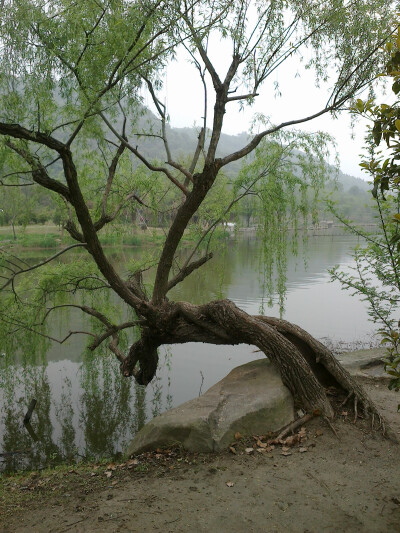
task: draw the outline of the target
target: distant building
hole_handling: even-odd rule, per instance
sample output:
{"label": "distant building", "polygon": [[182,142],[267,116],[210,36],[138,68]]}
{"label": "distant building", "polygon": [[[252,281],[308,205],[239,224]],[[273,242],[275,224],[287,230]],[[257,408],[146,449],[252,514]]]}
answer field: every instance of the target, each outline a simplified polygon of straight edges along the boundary
{"label": "distant building", "polygon": [[236,223],[230,222],[224,222],[223,225],[227,231],[234,233],[233,232],[235,231]]}

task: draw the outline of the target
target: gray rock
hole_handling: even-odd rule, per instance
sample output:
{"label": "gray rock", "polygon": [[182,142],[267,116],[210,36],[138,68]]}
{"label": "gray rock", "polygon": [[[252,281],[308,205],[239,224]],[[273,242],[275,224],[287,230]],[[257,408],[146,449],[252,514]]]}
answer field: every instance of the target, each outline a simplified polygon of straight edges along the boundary
{"label": "gray rock", "polygon": [[227,448],[234,439],[235,432],[239,432],[244,436],[265,433],[278,430],[294,419],[293,401],[289,390],[283,385],[279,374],[266,358],[234,368],[229,374],[200,397],[187,402],[155,418],[140,430],[131,443],[127,453],[131,455],[158,448],[180,444],[189,451],[204,452],[217,451]]}
{"label": "gray rock", "polygon": [[349,373],[355,376],[376,379],[390,379],[390,375],[385,372],[382,360],[386,353],[385,348],[375,348],[371,349],[358,350],[354,351],[341,353],[338,357],[339,362],[349,371]]}

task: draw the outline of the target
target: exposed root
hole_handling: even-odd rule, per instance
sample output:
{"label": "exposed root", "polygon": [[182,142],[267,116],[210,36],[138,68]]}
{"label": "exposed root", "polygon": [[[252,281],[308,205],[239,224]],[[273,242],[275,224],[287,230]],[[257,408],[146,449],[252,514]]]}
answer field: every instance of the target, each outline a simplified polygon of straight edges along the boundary
{"label": "exposed root", "polygon": [[362,387],[337,360],[329,349],[300,327],[284,320],[270,317],[258,317],[263,321],[274,327],[284,336],[297,347],[307,361],[315,375],[317,375],[320,381],[328,379],[335,381],[337,386],[343,390],[347,395],[340,407],[343,407],[347,402],[353,398],[354,416],[355,423],[359,415],[359,411],[361,408],[367,418],[373,417],[372,428],[374,428],[376,420],[379,420],[378,428],[384,436],[392,439],[394,434],[390,429],[379,412],[378,408],[369,397]]}
{"label": "exposed root", "polygon": [[350,391],[343,402],[340,405],[340,407],[344,407],[349,400],[353,395],[354,394],[353,391]]}
{"label": "exposed root", "polygon": [[339,441],[339,436],[336,430],[331,422],[328,417],[325,416],[324,419],[327,423],[334,434]]}
{"label": "exposed root", "polygon": [[354,423],[356,423],[358,415],[357,407],[358,403],[358,400],[356,394],[354,397]]}
{"label": "exposed root", "polygon": [[[153,313],[142,328],[142,337],[130,347],[128,356],[121,363],[122,374],[126,376],[134,376],[138,383],[146,385],[155,376],[158,360],[157,348],[163,344],[179,344],[189,342],[199,342],[228,345],[246,344],[255,346],[264,353],[279,371],[283,382],[306,412],[310,413],[316,410],[327,419],[332,419],[341,400],[334,398],[333,389],[346,396],[340,407],[352,400],[351,410],[354,410],[354,424],[362,412],[368,418],[372,418],[372,430],[377,426],[384,435],[393,434],[385,423],[377,407],[354,377],[342,366],[329,349],[296,325],[276,318],[249,315],[229,300],[220,300],[197,306],[184,302],[166,302],[158,308],[152,309]],[[296,423],[301,424],[306,421],[299,419]],[[287,431],[293,430],[295,426],[290,426]]]}

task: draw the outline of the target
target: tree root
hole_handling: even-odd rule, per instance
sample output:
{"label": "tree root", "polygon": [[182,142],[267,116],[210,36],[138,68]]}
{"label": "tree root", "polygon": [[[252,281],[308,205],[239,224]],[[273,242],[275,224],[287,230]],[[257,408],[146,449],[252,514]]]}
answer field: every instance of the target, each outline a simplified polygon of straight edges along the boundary
{"label": "tree root", "polygon": [[358,411],[363,410],[365,417],[372,419],[371,428],[379,430],[390,439],[397,440],[377,408],[361,386],[337,360],[330,350],[301,328],[284,320],[270,317],[248,315],[229,300],[220,300],[198,306],[184,302],[168,302],[152,310],[153,314],[142,329],[142,338],[132,345],[128,355],[120,366],[124,376],[134,376],[138,383],[146,385],[155,375],[158,361],[157,348],[163,344],[198,342],[229,345],[246,344],[255,346],[266,355],[279,371],[283,382],[306,412],[312,413],[316,410],[327,419],[332,419],[335,414],[332,402],[327,393],[332,386],[344,392],[346,397],[341,407],[353,398],[354,423],[360,415]]}
{"label": "tree root", "polygon": [[342,408],[349,400],[353,399],[354,419],[354,424],[359,416],[359,409],[362,409],[366,418],[371,418],[371,430],[378,430],[385,436],[391,440],[398,441],[396,436],[380,413],[378,408],[362,387],[337,360],[330,350],[301,328],[295,325],[283,320],[271,317],[258,317],[263,321],[273,326],[297,347],[309,364],[314,373],[322,380],[333,380],[337,386],[347,393],[345,400],[340,405]]}

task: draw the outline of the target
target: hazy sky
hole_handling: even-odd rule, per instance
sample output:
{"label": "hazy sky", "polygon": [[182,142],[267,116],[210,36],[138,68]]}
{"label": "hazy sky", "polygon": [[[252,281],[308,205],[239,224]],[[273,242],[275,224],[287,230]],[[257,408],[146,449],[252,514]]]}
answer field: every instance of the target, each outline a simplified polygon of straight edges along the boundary
{"label": "hazy sky", "polygon": [[[279,74],[272,74],[270,81],[264,86],[252,107],[247,107],[240,111],[238,102],[229,103],[225,118],[223,132],[230,134],[236,134],[249,130],[254,114],[260,112],[269,117],[274,124],[285,121],[304,117],[319,111],[328,100],[328,86],[317,88],[312,72],[305,70],[302,63],[296,58],[287,63],[284,68],[279,68]],[[197,72],[182,53],[178,53],[177,60],[170,64],[165,77],[163,94],[170,118],[170,124],[174,127],[201,126],[203,113],[203,89]],[[336,140],[341,169],[344,172],[365,179],[369,179],[359,166],[366,127],[366,122],[357,122],[352,130],[349,113],[343,113],[336,119],[328,114],[310,122],[299,125],[298,129],[309,131],[323,131],[332,135]],[[230,59],[222,45],[219,55],[214,57],[220,77],[224,75]],[[211,86],[209,92],[209,126],[211,125],[214,96]],[[277,81],[282,95],[276,98],[274,86]],[[151,107],[149,100],[145,102]]]}

